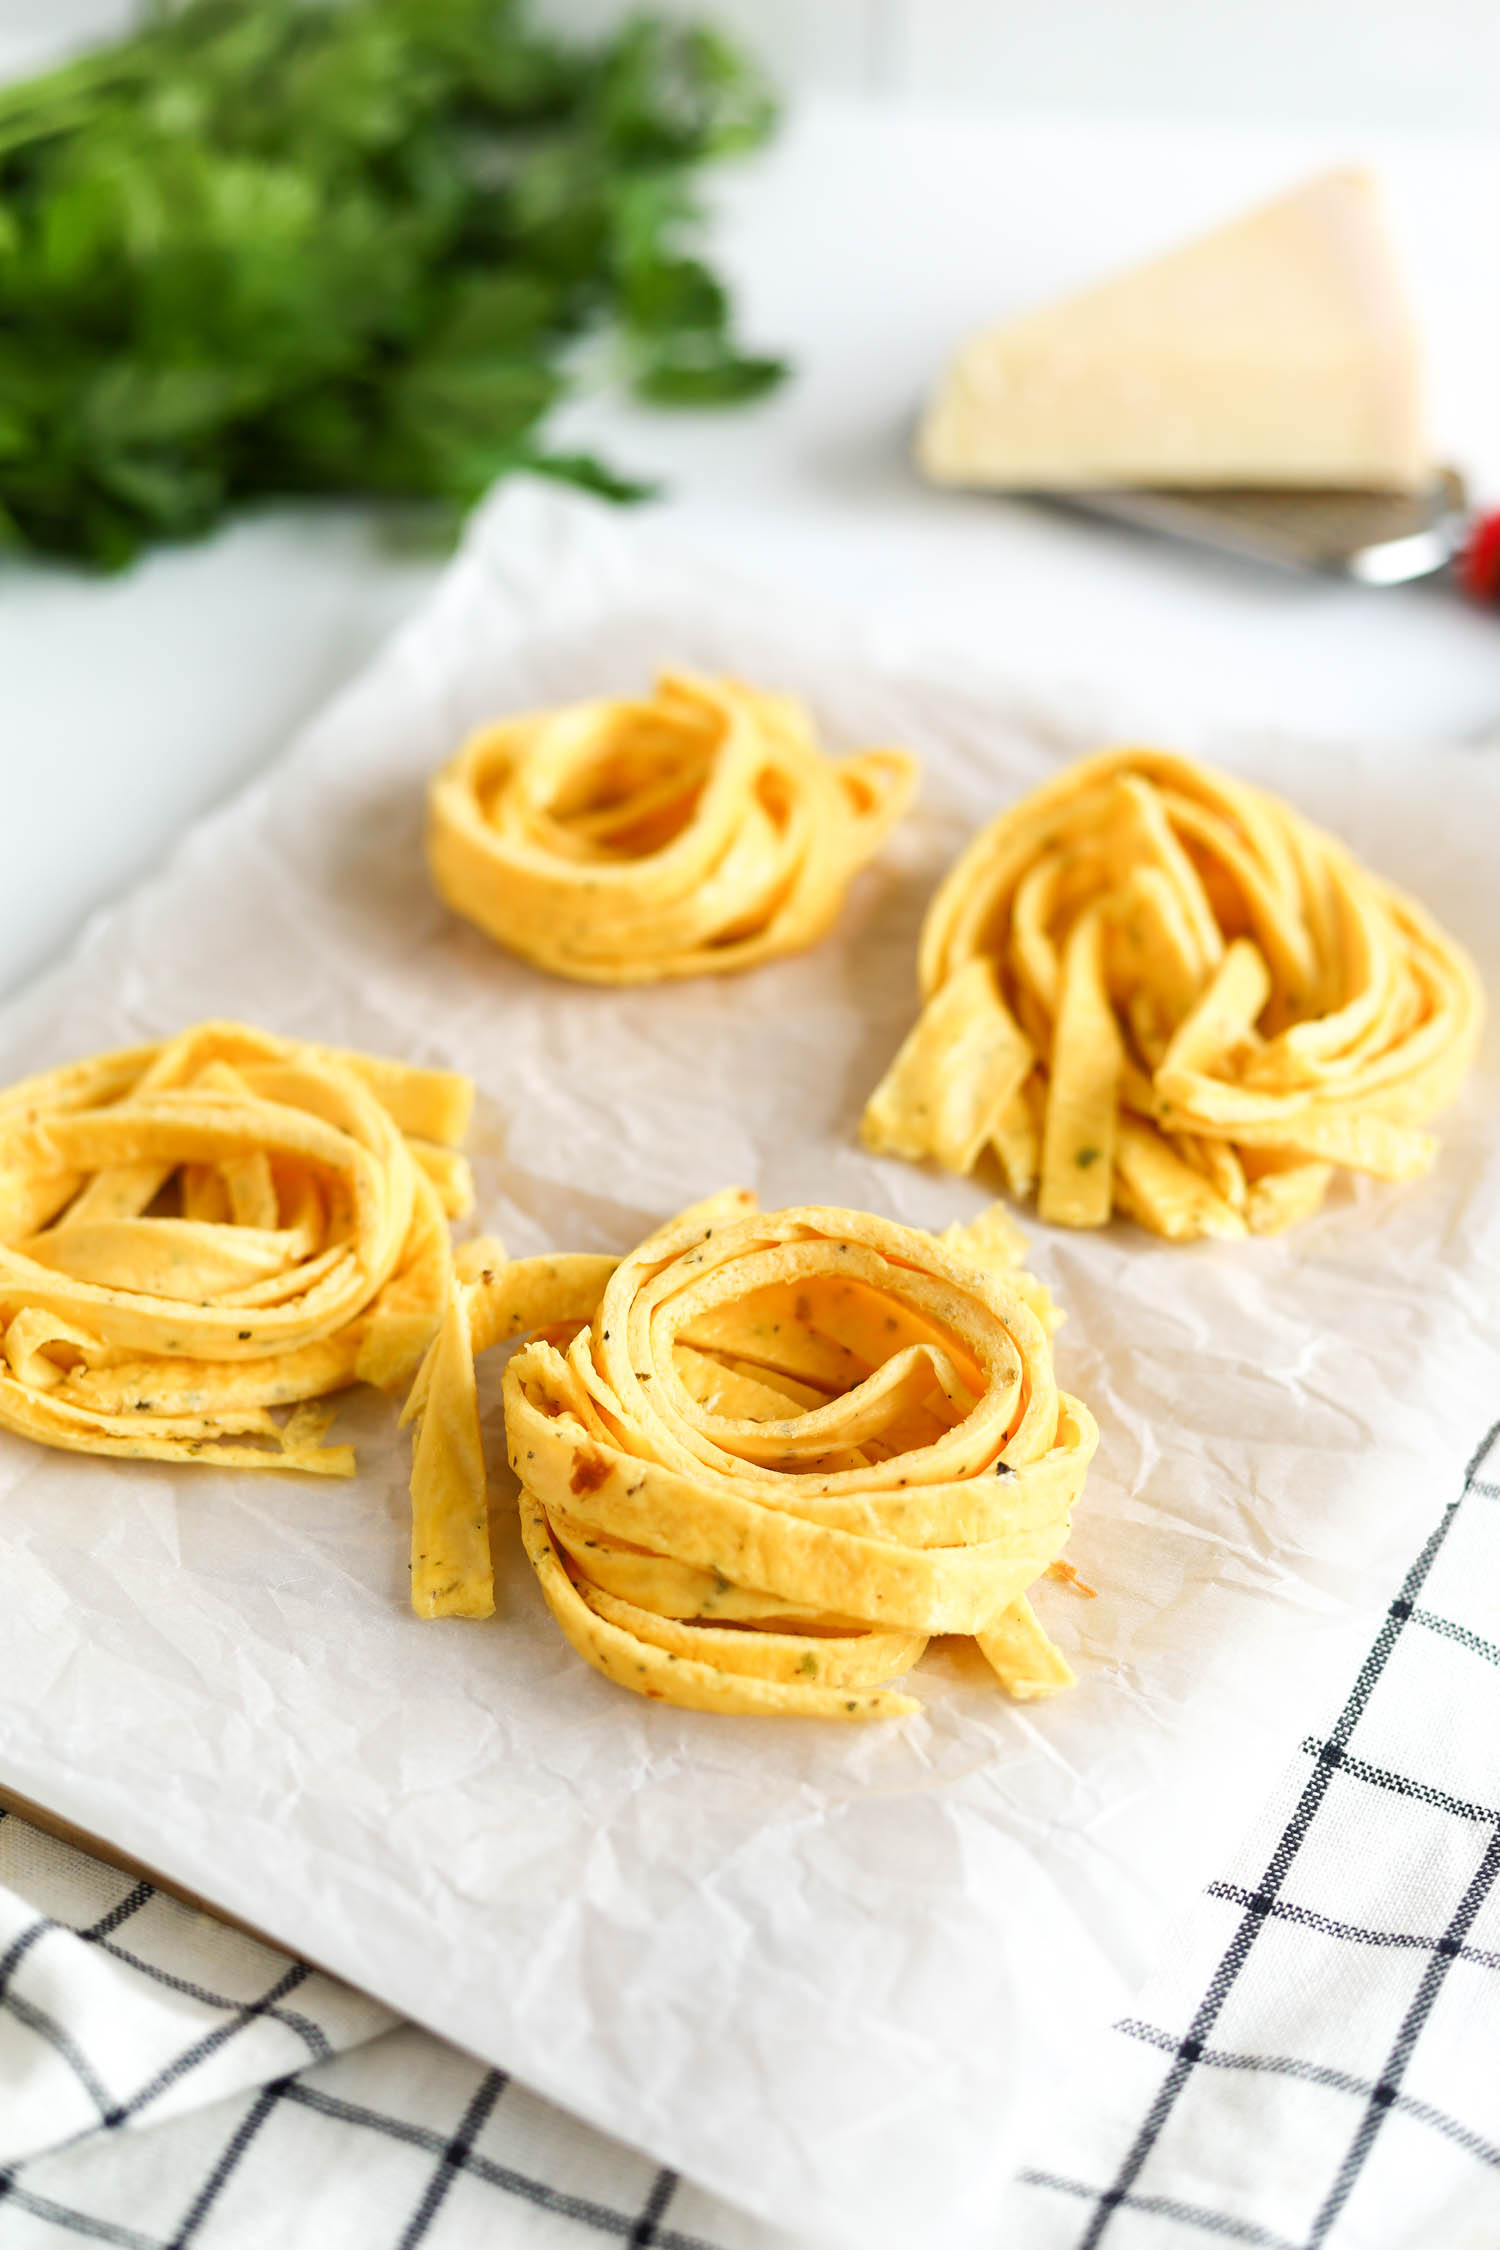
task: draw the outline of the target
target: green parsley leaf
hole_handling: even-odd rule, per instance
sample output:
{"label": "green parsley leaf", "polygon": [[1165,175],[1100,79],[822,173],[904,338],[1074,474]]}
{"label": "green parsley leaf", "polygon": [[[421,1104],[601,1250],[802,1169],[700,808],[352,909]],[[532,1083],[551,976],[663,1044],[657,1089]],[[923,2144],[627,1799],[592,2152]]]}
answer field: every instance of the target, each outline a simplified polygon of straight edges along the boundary
{"label": "green parsley leaf", "polygon": [[718,32],[642,18],[591,50],[539,37],[514,0],[161,0],[136,35],[0,94],[0,544],[119,568],[151,540],[198,535],[239,504],[279,495],[361,495],[458,513],[498,477],[525,467],[625,501],[647,488],[590,457],[549,451],[544,421],[576,376],[578,341],[605,331],[639,396],[661,404],[699,406],[753,399],[782,379],[785,364],[738,348],[726,289],[696,253],[704,228],[693,190],[703,165],[763,141],[774,115],[762,77]]}

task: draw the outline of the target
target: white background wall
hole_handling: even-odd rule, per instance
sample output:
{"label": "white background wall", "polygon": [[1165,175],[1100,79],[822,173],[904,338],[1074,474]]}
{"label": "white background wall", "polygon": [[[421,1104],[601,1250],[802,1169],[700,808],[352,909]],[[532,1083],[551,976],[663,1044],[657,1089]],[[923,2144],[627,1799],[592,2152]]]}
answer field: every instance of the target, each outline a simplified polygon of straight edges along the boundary
{"label": "white background wall", "polygon": [[[652,0],[663,13],[716,17],[754,43],[787,84],[986,102],[1008,111],[1073,111],[1322,123],[1424,133],[1500,133],[1500,0]],[[130,17],[129,0],[0,0],[0,75],[33,66],[59,47],[99,35]],[[533,0],[544,19],[583,34],[627,14],[632,0]]]}
{"label": "white background wall", "polygon": [[[1009,111],[1073,110],[1362,124],[1425,132],[1500,129],[1500,7],[1495,0],[707,0],[666,0],[667,13],[710,13],[757,43],[790,82],[991,103]],[[543,12],[554,22],[593,29],[627,12],[628,0],[543,0]]]}

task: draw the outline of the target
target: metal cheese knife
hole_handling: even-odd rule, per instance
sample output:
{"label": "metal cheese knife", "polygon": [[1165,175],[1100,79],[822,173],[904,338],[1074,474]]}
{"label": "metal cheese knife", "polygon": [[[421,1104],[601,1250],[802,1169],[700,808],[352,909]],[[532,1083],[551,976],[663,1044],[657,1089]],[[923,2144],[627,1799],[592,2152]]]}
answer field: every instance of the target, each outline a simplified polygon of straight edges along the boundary
{"label": "metal cheese knife", "polygon": [[1392,586],[1452,570],[1469,593],[1482,600],[1500,599],[1500,515],[1474,518],[1462,478],[1453,469],[1441,469],[1426,489],[1410,495],[1328,489],[1272,488],[1114,488],[1046,496],[1069,509],[1281,567],[1349,579],[1375,586]]}

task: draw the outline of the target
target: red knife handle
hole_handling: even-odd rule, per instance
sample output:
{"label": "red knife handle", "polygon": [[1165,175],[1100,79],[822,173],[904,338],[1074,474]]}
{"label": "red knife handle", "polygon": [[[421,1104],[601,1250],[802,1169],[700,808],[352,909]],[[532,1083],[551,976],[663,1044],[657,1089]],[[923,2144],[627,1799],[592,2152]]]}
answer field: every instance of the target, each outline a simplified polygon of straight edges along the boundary
{"label": "red knife handle", "polygon": [[1500,509],[1474,517],[1459,559],[1459,575],[1466,592],[1477,601],[1488,604],[1500,603]]}

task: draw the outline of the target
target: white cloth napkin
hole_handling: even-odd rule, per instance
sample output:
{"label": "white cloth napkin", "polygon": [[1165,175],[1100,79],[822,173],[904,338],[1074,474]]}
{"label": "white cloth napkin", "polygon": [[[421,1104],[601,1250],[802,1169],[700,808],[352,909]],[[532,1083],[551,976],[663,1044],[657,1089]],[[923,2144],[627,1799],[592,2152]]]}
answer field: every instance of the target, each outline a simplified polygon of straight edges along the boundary
{"label": "white cloth napkin", "polygon": [[1500,1447],[1495,1426],[1483,1435],[1458,1490],[1428,1492],[1432,1525],[1333,1710],[1313,1716],[1289,1771],[1127,2015],[1099,2045],[1086,2081],[1053,2120],[1022,2174],[1016,2241],[1043,2250],[1165,2250],[1196,2238],[1287,2250],[1481,2250],[1500,2241],[1500,1530]]}
{"label": "white cloth napkin", "polygon": [[396,2250],[423,2244],[494,2250],[610,2239],[644,2250],[769,2250],[777,2237],[644,2158],[577,2123],[512,2081],[345,1987],[14,1818],[0,1815],[0,2246],[13,2250],[83,2238],[138,2250]]}

